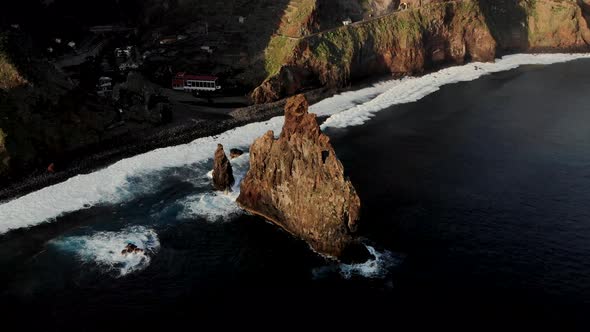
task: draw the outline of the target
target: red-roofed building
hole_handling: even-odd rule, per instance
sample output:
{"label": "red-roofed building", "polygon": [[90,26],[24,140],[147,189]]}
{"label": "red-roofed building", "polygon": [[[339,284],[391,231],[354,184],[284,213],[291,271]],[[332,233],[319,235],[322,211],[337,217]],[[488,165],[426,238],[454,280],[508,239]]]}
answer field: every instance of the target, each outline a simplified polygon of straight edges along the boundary
{"label": "red-roofed building", "polygon": [[184,72],[178,72],[172,82],[172,87],[174,90],[191,91],[215,91],[221,89],[221,86],[217,85],[218,77],[207,75],[191,75]]}

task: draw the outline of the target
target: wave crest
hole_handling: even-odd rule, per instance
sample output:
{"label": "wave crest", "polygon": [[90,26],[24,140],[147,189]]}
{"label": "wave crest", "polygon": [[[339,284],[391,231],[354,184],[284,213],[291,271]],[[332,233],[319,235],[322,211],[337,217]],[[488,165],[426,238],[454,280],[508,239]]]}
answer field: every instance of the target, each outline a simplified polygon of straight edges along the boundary
{"label": "wave crest", "polygon": [[[50,242],[60,250],[75,254],[84,264],[96,264],[103,273],[114,273],[119,277],[125,276],[131,273],[143,270],[150,264],[152,257],[160,250],[160,243],[156,232],[152,229],[147,228],[143,226],[134,226],[123,229],[119,232],[99,232],[92,235],[84,236],[71,236],[58,239]],[[130,242],[143,251],[123,255],[121,252]]]}

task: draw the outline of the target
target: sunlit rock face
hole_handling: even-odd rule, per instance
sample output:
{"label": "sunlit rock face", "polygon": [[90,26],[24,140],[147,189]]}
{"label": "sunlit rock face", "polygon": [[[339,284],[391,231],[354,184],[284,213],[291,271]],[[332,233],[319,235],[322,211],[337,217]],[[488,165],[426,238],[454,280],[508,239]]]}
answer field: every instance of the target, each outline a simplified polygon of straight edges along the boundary
{"label": "sunlit rock face", "polygon": [[216,190],[222,191],[226,191],[230,190],[235,181],[231,164],[225,153],[223,146],[219,143],[217,149],[215,152],[214,161],[213,180],[213,184]]}
{"label": "sunlit rock face", "polygon": [[285,110],[285,122],[280,137],[276,140],[272,131],[257,139],[250,148],[250,169],[242,183],[238,203],[245,209],[267,219],[308,242],[313,249],[328,256],[341,257],[354,242],[352,234],[356,229],[360,210],[360,200],[350,181],[345,178],[343,166],[337,157],[328,137],[320,131],[315,114],[308,113],[308,102],[302,94],[288,100]]}

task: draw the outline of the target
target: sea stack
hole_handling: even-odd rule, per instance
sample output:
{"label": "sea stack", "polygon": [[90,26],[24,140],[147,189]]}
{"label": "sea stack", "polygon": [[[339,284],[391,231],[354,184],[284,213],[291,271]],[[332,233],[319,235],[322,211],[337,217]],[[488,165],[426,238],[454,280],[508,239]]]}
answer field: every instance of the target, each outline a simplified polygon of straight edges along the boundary
{"label": "sea stack", "polygon": [[215,152],[214,160],[213,179],[213,184],[216,190],[222,191],[226,191],[230,190],[235,181],[233,176],[233,172],[231,164],[224,151],[223,145],[219,144]]}
{"label": "sea stack", "polygon": [[304,95],[298,95],[287,100],[285,111],[285,121],[280,137],[276,140],[272,131],[257,139],[250,148],[250,169],[241,184],[241,191],[237,201],[242,208],[250,212],[263,217],[308,242],[314,250],[326,255],[340,258],[354,242],[352,234],[356,229],[360,210],[360,200],[350,181],[345,178],[343,166],[337,157],[328,137],[322,133],[316,119],[316,115],[308,113],[308,103]]}

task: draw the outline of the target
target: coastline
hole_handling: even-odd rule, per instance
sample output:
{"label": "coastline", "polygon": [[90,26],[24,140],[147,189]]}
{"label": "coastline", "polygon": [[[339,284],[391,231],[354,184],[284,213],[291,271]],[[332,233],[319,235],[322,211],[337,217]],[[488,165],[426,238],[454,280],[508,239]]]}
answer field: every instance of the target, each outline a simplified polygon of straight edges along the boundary
{"label": "coastline", "polygon": [[[123,159],[153,150],[188,143],[199,138],[218,135],[228,130],[251,123],[265,121],[283,114],[284,99],[276,102],[258,105],[253,105],[236,109],[230,112],[231,118],[224,120],[206,120],[196,123],[188,123],[169,128],[154,128],[148,137],[141,137],[147,131],[141,131],[121,139],[128,139],[130,143],[124,143],[119,139],[114,139],[100,144],[91,148],[88,154],[76,153],[71,160],[67,160],[65,168],[54,173],[49,173],[44,170],[38,170],[4,181],[0,190],[0,204],[20,197],[43,188],[66,181],[72,177],[97,171]],[[309,100],[315,103],[332,96],[338,92],[334,89],[318,88],[306,92],[305,94]]]}
{"label": "coastline", "polygon": [[[87,174],[103,169],[119,161],[154,150],[189,143],[197,139],[221,134],[229,130],[253,123],[262,122],[283,114],[283,108],[286,98],[275,102],[250,106],[233,110],[230,114],[231,118],[226,120],[207,120],[197,123],[182,124],[172,128],[155,129],[153,134],[146,137],[137,137],[144,132],[136,133],[133,142],[125,144],[119,141],[105,143],[103,149],[91,150],[90,154],[73,157],[65,169],[51,174],[44,171],[35,173],[5,182],[5,186],[0,189],[0,204],[4,204],[13,200],[50,186],[64,182],[76,176]],[[362,88],[383,81],[385,76],[369,78],[343,89],[318,88],[304,93],[310,102],[311,105],[338,94]],[[458,64],[434,68],[417,76],[409,76],[408,78],[421,78],[448,68],[460,67]],[[525,55],[557,54],[557,56],[565,54],[583,54],[582,52],[562,53],[543,52],[541,53],[519,53]],[[389,77],[395,80],[404,79],[398,77]],[[504,53],[501,55],[518,55]],[[495,62],[486,62],[493,65]],[[322,117],[324,113],[317,116]],[[473,62],[464,64],[468,65]]]}
{"label": "coastline", "polygon": [[[268,120],[250,123],[210,136],[194,139],[188,143],[153,149],[149,151],[116,161],[91,173],[76,175],[66,181],[47,186],[18,198],[0,203],[0,234],[19,229],[32,227],[48,222],[56,221],[61,215],[105,204],[119,204],[135,197],[139,192],[132,189],[135,181],[141,181],[145,174],[148,186],[143,186],[141,190],[150,192],[150,185],[158,185],[159,174],[175,171],[176,167],[180,168],[209,161],[217,144],[246,148],[258,137],[269,130],[279,133],[283,122],[283,116],[275,116]],[[525,65],[549,65],[583,59],[590,59],[590,53],[580,54],[561,54],[516,54],[503,57],[493,62],[470,63],[462,66],[452,66],[421,76],[384,80],[371,84],[367,81],[365,86],[357,86],[340,92],[334,96],[315,103],[309,110],[320,118],[326,118],[320,128],[342,128],[361,125],[372,118],[374,114],[391,106],[415,102],[449,84],[472,81],[486,75],[510,70]],[[274,106],[277,113],[280,104]],[[328,95],[335,91],[324,91]],[[233,117],[241,117],[238,113]]]}

